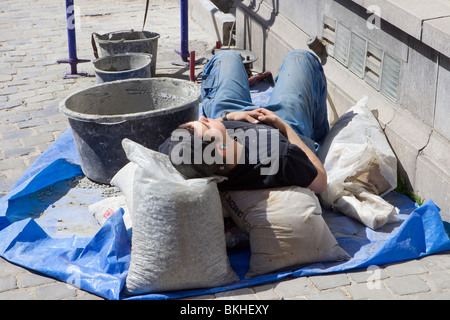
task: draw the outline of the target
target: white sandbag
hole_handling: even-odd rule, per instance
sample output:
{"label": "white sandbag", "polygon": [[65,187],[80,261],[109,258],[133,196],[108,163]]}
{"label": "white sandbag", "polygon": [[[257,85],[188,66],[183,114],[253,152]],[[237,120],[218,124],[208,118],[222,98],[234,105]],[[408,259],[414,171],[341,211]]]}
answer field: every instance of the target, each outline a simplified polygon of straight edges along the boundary
{"label": "white sandbag", "polygon": [[247,277],[265,274],[278,270],[303,264],[345,260],[351,257],[340,247],[328,227],[321,214],[321,207],[317,198],[313,192],[305,188],[292,186],[282,188],[255,190],[221,192],[223,208],[232,218],[238,226],[249,234],[249,239],[251,252],[250,265]]}
{"label": "white sandbag", "polygon": [[122,169],[117,172],[111,180],[111,185],[119,188],[123,195],[126,201],[126,203],[131,220],[132,222],[132,216],[133,209],[132,205],[133,193],[133,187],[134,177],[137,166],[138,165],[132,162],[127,163]]}
{"label": "white sandbag", "polygon": [[340,212],[358,220],[370,228],[375,229],[380,227],[389,222],[397,221],[398,210],[393,206],[380,197],[396,188],[397,180],[397,160],[377,120],[366,106],[367,98],[364,98],[343,115],[339,119],[331,129],[318,153],[318,157],[323,163],[328,176],[328,187],[320,196],[323,206],[332,207]]}
{"label": "white sandbag", "polygon": [[221,286],[238,280],[237,276],[230,266],[225,244],[224,227],[220,198],[217,187],[217,178],[193,179],[185,180],[172,165],[166,155],[147,149],[140,145],[125,138],[123,146],[129,160],[138,165],[134,174],[133,192],[133,242],[130,265],[124,291],[129,294],[141,294],[186,289]]}

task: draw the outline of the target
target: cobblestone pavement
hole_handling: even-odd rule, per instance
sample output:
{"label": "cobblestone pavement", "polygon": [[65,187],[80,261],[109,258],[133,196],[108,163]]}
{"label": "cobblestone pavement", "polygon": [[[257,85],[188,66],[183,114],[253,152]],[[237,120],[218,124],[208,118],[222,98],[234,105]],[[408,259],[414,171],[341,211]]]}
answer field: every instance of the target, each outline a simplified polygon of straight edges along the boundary
{"label": "cobblestone pavement", "polygon": [[[70,70],[69,64],[57,64],[57,60],[68,58],[64,1],[40,0],[30,2],[3,0],[0,4],[0,125],[0,196],[5,195],[35,159],[55,141],[68,127],[67,118],[58,112],[58,103],[71,93],[96,84],[93,76],[74,79],[63,79],[62,74]],[[450,299],[450,255],[446,253],[411,261],[336,274],[286,279],[275,283],[199,297],[195,299]],[[145,1],[121,0],[75,1],[77,25],[77,54],[80,59],[93,59],[90,37],[92,32],[104,33],[118,30],[141,29]],[[96,296],[50,278],[29,271],[0,258],[0,299],[50,299],[54,300],[69,299],[101,299]],[[180,25],[179,0],[158,0],[151,3],[146,29],[160,34],[158,53],[157,76],[173,76],[188,79],[188,67],[173,66],[172,62],[181,60],[173,49],[180,49]],[[213,47],[215,41],[191,22],[189,26],[189,49],[197,52],[197,57],[206,49]],[[78,64],[78,70],[93,75],[92,63]],[[197,74],[203,66],[198,65]]]}

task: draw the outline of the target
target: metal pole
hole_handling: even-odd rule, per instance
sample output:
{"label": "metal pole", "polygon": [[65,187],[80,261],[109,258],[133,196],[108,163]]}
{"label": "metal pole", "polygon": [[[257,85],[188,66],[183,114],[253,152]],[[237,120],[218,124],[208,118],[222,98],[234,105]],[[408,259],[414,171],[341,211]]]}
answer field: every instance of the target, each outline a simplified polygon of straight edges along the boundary
{"label": "metal pole", "polygon": [[190,72],[190,80],[191,82],[195,82],[195,51],[191,51],[193,52],[190,52],[190,66],[189,64]]}
{"label": "metal pole", "polygon": [[67,27],[68,43],[69,57],[69,61],[71,68],[71,74],[77,74],[77,65],[76,61],[77,61],[76,43],[75,22],[75,14],[74,9],[73,0],[66,0],[66,13]]}
{"label": "metal pole", "polygon": [[186,66],[190,66],[190,76],[192,79],[192,73],[195,69],[194,67],[197,62],[195,59],[195,52],[189,52],[189,39],[188,35],[189,31],[188,24],[188,0],[180,0],[181,22],[181,51],[175,50],[176,53],[180,55],[182,61],[176,61],[172,62],[173,65]]}
{"label": "metal pole", "polygon": [[79,63],[91,61],[84,59],[77,59],[76,44],[75,21],[74,0],[66,0],[66,13],[67,29],[68,41],[69,59],[61,60],[56,61],[59,63],[69,63],[71,68],[71,72],[63,74],[63,78],[71,78],[83,76],[86,76],[86,73],[77,73],[77,64]]}
{"label": "metal pole", "polygon": [[190,55],[188,47],[189,46],[188,31],[188,0],[181,0],[181,6],[180,4],[181,10],[181,57],[183,61],[188,61],[189,55]]}
{"label": "metal pole", "polygon": [[181,30],[181,51],[175,50],[176,53],[180,55],[182,61],[175,61],[171,64],[177,65],[184,66],[189,66],[189,60],[190,54],[188,46],[189,46],[188,31],[188,0],[180,0],[180,4]]}

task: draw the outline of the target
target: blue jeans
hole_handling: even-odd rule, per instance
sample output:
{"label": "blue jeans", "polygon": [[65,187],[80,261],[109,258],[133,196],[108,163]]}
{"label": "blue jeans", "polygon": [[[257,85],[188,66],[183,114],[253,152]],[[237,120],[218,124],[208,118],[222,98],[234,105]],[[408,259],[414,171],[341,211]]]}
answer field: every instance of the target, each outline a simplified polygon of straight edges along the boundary
{"label": "blue jeans", "polygon": [[326,81],[322,66],[318,60],[312,53],[302,50],[291,51],[285,58],[277,76],[276,85],[266,106],[255,106],[251,99],[247,73],[239,55],[233,51],[223,50],[213,56],[204,68],[201,91],[204,117],[213,118],[219,118],[224,111],[243,111],[263,107],[274,112],[289,125],[310,148],[315,151],[325,138],[329,130],[326,101]]}

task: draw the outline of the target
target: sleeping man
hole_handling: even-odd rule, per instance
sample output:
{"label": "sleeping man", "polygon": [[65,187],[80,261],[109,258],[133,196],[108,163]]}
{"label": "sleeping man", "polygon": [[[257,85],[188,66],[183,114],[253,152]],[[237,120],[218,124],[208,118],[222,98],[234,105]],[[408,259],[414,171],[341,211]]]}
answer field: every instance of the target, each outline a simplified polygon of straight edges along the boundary
{"label": "sleeping man", "polygon": [[247,74],[240,55],[230,50],[222,50],[213,56],[204,69],[202,83],[202,95],[203,115],[197,120],[180,125],[166,142],[160,146],[159,151],[168,154],[174,167],[187,178],[197,178],[215,175],[226,176],[225,180],[218,184],[220,190],[241,190],[269,188],[294,185],[308,188],[317,193],[323,192],[327,185],[327,176],[325,170],[316,153],[329,130],[326,105],[326,81],[320,61],[311,53],[301,50],[294,50],[287,55],[280,69],[274,90],[266,106],[259,107],[252,104]]}

